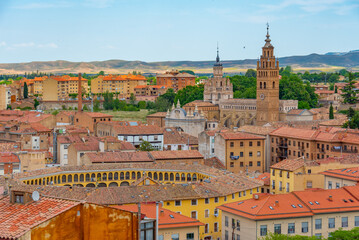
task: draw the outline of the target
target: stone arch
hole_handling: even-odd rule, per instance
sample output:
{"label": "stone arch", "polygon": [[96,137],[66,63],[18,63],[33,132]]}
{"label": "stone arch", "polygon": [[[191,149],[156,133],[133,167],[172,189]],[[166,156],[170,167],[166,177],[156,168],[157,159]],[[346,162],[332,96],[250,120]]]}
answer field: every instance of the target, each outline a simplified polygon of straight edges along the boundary
{"label": "stone arch", "polygon": [[118,180],[118,172],[115,172],[114,175],[114,180]]}
{"label": "stone arch", "polygon": [[113,173],[111,171],[108,175],[108,179],[109,181],[113,180]]}
{"label": "stone arch", "polygon": [[89,183],[85,186],[88,187],[95,187],[95,184],[93,183]]}
{"label": "stone arch", "polygon": [[152,178],[152,172],[148,172],[148,177],[151,178]]}
{"label": "stone arch", "polygon": [[185,175],[183,172],[181,175],[181,181],[185,181],[186,180]]}
{"label": "stone arch", "polygon": [[157,172],[154,172],[153,179],[156,180],[158,179],[158,175]]}
{"label": "stone arch", "polygon": [[180,176],[177,172],[176,175],[176,181],[180,181]]}
{"label": "stone arch", "polygon": [[122,171],[120,174],[120,180],[124,180],[124,173]]}
{"label": "stone arch", "polygon": [[91,181],[94,182],[96,181],[96,176],[93,172],[91,175]]}
{"label": "stone arch", "polygon": [[125,181],[121,182],[120,186],[129,186],[129,182]]}
{"label": "stone arch", "polygon": [[118,187],[118,183],[114,182],[111,182],[109,185],[109,187]]}
{"label": "stone arch", "polygon": [[130,173],[128,172],[126,172],[125,177],[126,180],[129,180],[130,178]]}
{"label": "stone arch", "polygon": [[192,179],[193,181],[197,181],[197,174],[193,174]]}
{"label": "stone arch", "polygon": [[251,125],[256,125],[256,118],[252,118],[254,119],[251,119]]}
{"label": "stone arch", "polygon": [[228,118],[224,121],[224,127],[228,127],[229,128],[230,127],[232,123],[231,122],[231,118],[230,117]]}
{"label": "stone arch", "polygon": [[63,186],[72,186],[70,184],[66,184]]}
{"label": "stone arch", "polygon": [[102,182],[103,183],[99,183],[98,186],[99,187],[107,187],[107,184]]}
{"label": "stone arch", "polygon": [[100,181],[101,179],[101,174],[99,173],[98,172],[97,177],[95,181]]}
{"label": "stone arch", "polygon": [[76,184],[77,187],[84,187],[83,184]]}
{"label": "stone arch", "polygon": [[102,178],[103,181],[107,181],[107,173],[103,173]]}

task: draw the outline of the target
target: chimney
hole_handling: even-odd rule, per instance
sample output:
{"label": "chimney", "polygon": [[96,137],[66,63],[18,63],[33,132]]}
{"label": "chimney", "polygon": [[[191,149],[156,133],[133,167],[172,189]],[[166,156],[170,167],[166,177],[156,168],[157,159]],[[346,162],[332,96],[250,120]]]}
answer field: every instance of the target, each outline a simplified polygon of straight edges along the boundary
{"label": "chimney", "polygon": [[161,210],[160,212],[160,216],[164,216],[164,210]]}
{"label": "chimney", "polygon": [[328,200],[331,201],[333,201],[332,195],[329,195],[329,196]]}
{"label": "chimney", "polygon": [[82,76],[81,78],[81,73],[79,73],[78,76],[78,110],[79,112],[82,111],[82,87],[81,80]]}
{"label": "chimney", "polygon": [[277,200],[276,199],[275,204],[276,205],[273,205],[278,207],[279,205],[279,201]]}

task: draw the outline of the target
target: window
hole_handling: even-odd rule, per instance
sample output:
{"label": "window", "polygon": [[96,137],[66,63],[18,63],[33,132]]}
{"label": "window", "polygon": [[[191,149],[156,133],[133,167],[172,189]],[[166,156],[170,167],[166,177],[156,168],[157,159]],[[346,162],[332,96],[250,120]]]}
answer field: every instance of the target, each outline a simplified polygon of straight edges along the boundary
{"label": "window", "polygon": [[355,221],[354,225],[357,226],[359,226],[359,216],[355,216]]}
{"label": "window", "polygon": [[302,233],[307,233],[308,231],[308,222],[302,222]]}
{"label": "window", "polygon": [[[172,234],[171,236],[171,240],[179,240],[179,234]],[[149,239],[150,239],[150,238],[149,237]]]}
{"label": "window", "polygon": [[261,142],[259,141],[257,141],[257,146],[261,146]]}
{"label": "window", "polygon": [[191,202],[191,205],[197,205],[197,199],[193,199]]}
{"label": "window", "polygon": [[209,204],[210,201],[209,198],[205,198],[205,204]]}
{"label": "window", "polygon": [[308,188],[312,188],[312,181],[307,181],[306,187]]}
{"label": "window", "polygon": [[322,219],[315,219],[315,229],[320,230],[318,229],[322,229]]}
{"label": "window", "polygon": [[194,233],[187,233],[186,235],[186,239],[189,240],[193,240],[194,238]]}
{"label": "window", "polygon": [[340,188],[340,183],[336,183],[336,187],[337,189]]}
{"label": "window", "polygon": [[328,221],[328,228],[335,228],[335,218],[329,218]]}
{"label": "window", "polygon": [[259,161],[257,161],[257,166],[261,166],[261,162]]}
{"label": "window", "polygon": [[225,226],[228,227],[229,226],[229,222],[228,224],[229,220],[228,216],[225,216]]}
{"label": "window", "polygon": [[24,196],[19,194],[15,194],[15,203],[22,203],[23,205],[24,201]]}
{"label": "window", "polygon": [[230,167],[233,168],[234,166],[234,162],[230,162]]}
{"label": "window", "polygon": [[267,234],[267,225],[261,225],[260,228],[260,236],[266,236]]}
{"label": "window", "polygon": [[230,152],[230,155],[231,157],[235,155],[234,154],[233,152]]}
{"label": "window", "polygon": [[249,146],[252,146],[253,145],[251,140],[249,143]]}
{"label": "window", "polygon": [[249,157],[252,157],[253,156],[253,152],[250,151],[249,153]]}
{"label": "window", "polygon": [[176,200],[175,202],[175,206],[181,206],[181,200]]}
{"label": "window", "polygon": [[235,198],[235,194],[233,192],[232,197],[233,200]]}
{"label": "window", "polygon": [[240,157],[243,157],[244,155],[244,153],[242,152],[240,152]]}
{"label": "window", "polygon": [[258,157],[261,156],[261,152],[259,151],[257,151],[257,155]]}
{"label": "window", "polygon": [[240,240],[240,235],[238,234],[236,234],[236,240]]}
{"label": "window", "polygon": [[234,147],[234,142],[230,142],[230,147]]}
{"label": "window", "polygon": [[246,191],[243,191],[243,196],[246,196]]}
{"label": "window", "polygon": [[281,224],[275,224],[274,227],[274,233],[277,234],[281,234]]}
{"label": "window", "polygon": [[320,233],[316,233],[315,236],[317,239],[322,239],[322,234]]}
{"label": "window", "polygon": [[214,202],[217,203],[218,203],[219,199],[218,197],[215,197]]}
{"label": "window", "polygon": [[206,209],[205,212],[205,218],[208,218],[210,214],[210,213],[209,209]]}
{"label": "window", "polygon": [[275,189],[275,180],[272,180],[272,189]]}
{"label": "window", "polygon": [[68,159],[68,154],[64,154],[64,159]]}
{"label": "window", "polygon": [[289,192],[290,188],[290,184],[288,183],[286,183],[286,192]]}
{"label": "window", "polygon": [[218,222],[215,222],[214,225],[214,232],[218,232]]}
{"label": "window", "polygon": [[295,223],[288,223],[288,234],[291,234],[295,233]]}
{"label": "window", "polygon": [[224,196],[224,202],[228,201],[227,200],[227,196]]}
{"label": "window", "polygon": [[348,227],[348,217],[342,217],[342,225],[343,229],[344,227]]}
{"label": "window", "polygon": [[225,230],[225,240],[229,240],[229,234],[227,230]]}
{"label": "window", "polygon": [[249,163],[250,168],[251,167],[253,166],[253,162],[251,160]]}
{"label": "window", "polygon": [[272,172],[272,176],[275,176],[275,169],[273,169]]}
{"label": "window", "polygon": [[330,181],[328,181],[328,189],[332,189],[332,182]]}
{"label": "window", "polygon": [[[141,239],[153,239],[154,231],[154,222],[149,222],[145,223],[141,223]],[[177,238],[173,237],[171,238],[174,240],[179,240],[178,234],[177,233]]]}
{"label": "window", "polygon": [[237,220],[236,223],[236,230],[239,231],[240,231],[240,220]]}
{"label": "window", "polygon": [[242,142],[240,142],[240,147],[243,147],[244,145],[244,143]]}

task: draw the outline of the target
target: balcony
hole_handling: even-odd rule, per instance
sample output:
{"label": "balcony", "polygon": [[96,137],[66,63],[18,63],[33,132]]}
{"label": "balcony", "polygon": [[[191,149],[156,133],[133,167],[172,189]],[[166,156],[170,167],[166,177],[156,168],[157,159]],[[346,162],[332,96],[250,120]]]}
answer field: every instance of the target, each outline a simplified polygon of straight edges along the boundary
{"label": "balcony", "polygon": [[358,153],[358,150],[356,149],[342,149],[342,147],[338,147],[336,148],[332,147],[331,150],[332,152],[336,152],[349,153]]}
{"label": "balcony", "polygon": [[276,145],[280,148],[288,148],[288,144],[285,142],[281,142]]}

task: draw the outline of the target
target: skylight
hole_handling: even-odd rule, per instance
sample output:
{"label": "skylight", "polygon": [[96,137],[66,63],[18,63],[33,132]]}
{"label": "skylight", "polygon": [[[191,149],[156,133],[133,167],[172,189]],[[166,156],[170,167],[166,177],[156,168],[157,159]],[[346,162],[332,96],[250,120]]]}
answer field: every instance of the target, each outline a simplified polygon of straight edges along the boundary
{"label": "skylight", "polygon": [[351,199],[349,199],[350,202],[355,202]]}
{"label": "skylight", "polygon": [[174,216],[172,215],[168,215],[172,218],[174,218]]}
{"label": "skylight", "polygon": [[253,206],[251,208],[253,209],[257,207],[257,205]]}
{"label": "skylight", "polygon": [[300,204],[297,205],[301,208],[302,208],[304,207]]}
{"label": "skylight", "polygon": [[355,173],[359,171],[353,171],[352,174],[354,174]]}
{"label": "skylight", "polygon": [[309,201],[309,204],[314,205],[313,202]]}
{"label": "skylight", "polygon": [[318,205],[319,205],[321,204],[317,201],[314,202]]}
{"label": "skylight", "polygon": [[346,203],[349,202],[345,199],[342,200]]}
{"label": "skylight", "polygon": [[242,204],[243,202],[244,201],[240,202],[239,201],[238,205]]}
{"label": "skylight", "polygon": [[347,170],[348,169],[345,169],[341,170],[341,172],[343,172]]}
{"label": "skylight", "polygon": [[273,210],[275,209],[271,206],[268,207],[272,210]]}
{"label": "skylight", "polygon": [[348,173],[352,170],[348,170],[347,173]]}
{"label": "skylight", "polygon": [[294,208],[296,208],[296,205],[292,204],[294,205],[290,205]]}

